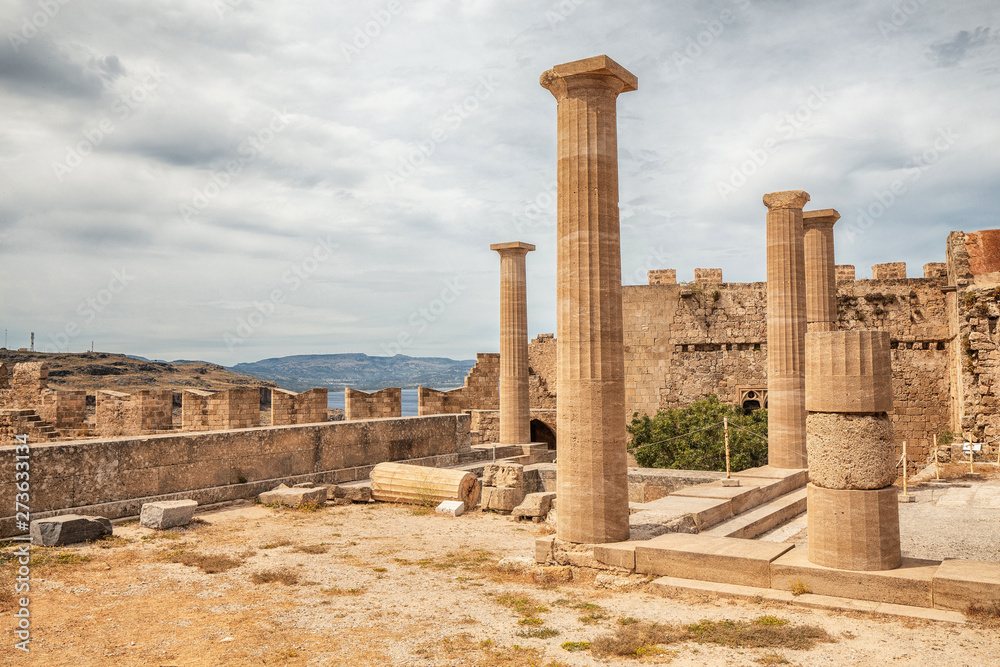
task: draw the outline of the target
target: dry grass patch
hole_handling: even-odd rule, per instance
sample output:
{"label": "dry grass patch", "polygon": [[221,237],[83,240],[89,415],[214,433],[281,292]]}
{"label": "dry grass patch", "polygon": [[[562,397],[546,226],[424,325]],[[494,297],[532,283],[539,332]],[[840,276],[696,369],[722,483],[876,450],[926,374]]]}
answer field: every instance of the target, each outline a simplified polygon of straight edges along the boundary
{"label": "dry grass patch", "polygon": [[749,621],[738,621],[724,620],[715,622],[704,620],[686,627],[690,639],[699,643],[712,643],[733,648],[784,648],[796,650],[812,649],[816,644],[837,641],[821,628],[807,625],[792,626],[786,620],[771,616],[763,616]]}
{"label": "dry grass patch", "polygon": [[260,545],[259,548],[263,550],[268,550],[286,546],[292,545],[292,541],[288,539],[280,539],[272,541]]}
{"label": "dry grass patch", "polygon": [[654,655],[666,652],[661,646],[672,644],[688,638],[687,633],[681,628],[653,623],[640,623],[621,625],[611,634],[596,638],[590,645],[593,654],[600,657],[641,657],[647,655]]}
{"label": "dry grass patch", "polygon": [[355,596],[365,594],[365,589],[358,587],[344,588],[337,586],[319,589],[321,592],[327,595],[334,596]]}
{"label": "dry grass patch", "polygon": [[290,586],[295,585],[299,583],[299,575],[291,570],[285,569],[279,570],[269,570],[253,573],[249,579],[255,584],[279,583]]}
{"label": "dry grass patch", "polygon": [[452,661],[460,661],[463,666],[474,667],[567,667],[564,662],[552,661],[543,664],[543,653],[538,649],[516,645],[508,647],[500,646],[489,639],[477,642],[467,632],[442,640],[439,644],[427,646],[416,652],[425,657],[443,658]]}
{"label": "dry grass patch", "polygon": [[205,554],[198,552],[178,549],[162,553],[161,557],[168,562],[179,563],[186,566],[199,568],[206,574],[216,574],[237,568],[245,562],[246,557],[236,557],[219,554]]}
{"label": "dry grass patch", "polygon": [[[709,643],[739,649],[780,648],[796,650],[810,649],[819,643],[837,641],[823,629],[813,626],[792,626],[786,620],[771,616],[762,616],[749,621],[735,621],[729,620],[715,621],[705,620],[684,626],[641,622],[622,624],[612,634],[599,637],[592,642],[591,647],[593,654],[600,657],[619,656],[639,657],[664,653],[666,646],[687,641],[704,644]],[[777,660],[776,653],[767,659]],[[780,661],[763,664],[782,664]]]}
{"label": "dry grass patch", "polygon": [[118,548],[126,546],[132,542],[130,539],[118,536],[107,535],[95,541],[95,545],[102,549]]}
{"label": "dry grass patch", "polygon": [[316,545],[300,545],[295,547],[292,551],[315,555],[327,553],[329,550],[329,545],[318,544]]}
{"label": "dry grass patch", "polygon": [[791,664],[789,660],[784,656],[775,652],[769,652],[756,658],[755,662],[759,664],[770,665]]}

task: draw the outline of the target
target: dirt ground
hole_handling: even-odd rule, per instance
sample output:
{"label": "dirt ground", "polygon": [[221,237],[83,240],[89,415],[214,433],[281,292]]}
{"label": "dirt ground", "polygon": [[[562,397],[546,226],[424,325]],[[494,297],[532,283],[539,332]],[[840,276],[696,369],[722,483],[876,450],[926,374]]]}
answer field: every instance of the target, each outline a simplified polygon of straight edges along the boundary
{"label": "dirt ground", "polygon": [[[79,546],[34,550],[31,578],[31,652],[16,651],[7,627],[0,664],[49,666],[338,665],[462,665],[537,666],[627,664],[720,665],[794,664],[809,665],[996,665],[1000,647],[997,625],[958,625],[695,596],[667,598],[652,594],[643,578],[595,580],[594,572],[574,571],[570,582],[535,583],[530,571],[509,571],[498,566],[502,558],[532,556],[534,538],[546,528],[479,511],[455,519],[410,506],[375,504],[325,507],[315,511],[279,510],[249,504],[203,513],[187,528],[153,532],[134,523],[115,526],[115,538]],[[603,657],[582,642],[596,642],[624,628],[649,628],[648,623],[682,627],[704,620],[759,621],[792,629],[815,625],[827,633],[827,639],[806,650],[775,644],[750,649],[685,639],[640,649],[641,657]],[[11,591],[15,572],[7,547],[0,590]],[[0,596],[5,626],[9,627],[12,599]]]}

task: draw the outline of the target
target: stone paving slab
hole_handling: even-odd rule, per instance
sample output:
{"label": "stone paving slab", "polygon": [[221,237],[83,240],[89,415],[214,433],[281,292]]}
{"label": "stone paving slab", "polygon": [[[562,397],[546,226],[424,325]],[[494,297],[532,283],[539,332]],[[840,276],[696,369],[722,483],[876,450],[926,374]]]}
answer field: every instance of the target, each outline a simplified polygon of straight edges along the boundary
{"label": "stone paving slab", "polygon": [[722,583],[770,587],[770,562],[794,547],[789,545],[733,538],[683,534],[668,534],[637,545],[635,551],[636,573],[662,575],[693,579],[697,578]]}
{"label": "stone paving slab", "polygon": [[1000,563],[960,559],[950,559],[942,562],[933,579],[933,607],[941,609],[950,609],[964,612],[972,601],[988,603],[1000,600]]}
{"label": "stone paving slab", "polygon": [[656,593],[668,596],[675,596],[680,593],[689,593],[712,594],[720,597],[753,600],[766,600],[810,608],[838,611],[858,611],[907,618],[962,624],[967,623],[964,615],[954,611],[859,600],[833,596],[806,594],[795,596],[789,591],[758,587],[709,582],[672,577],[661,577],[650,583],[651,590]]}
{"label": "stone paving slab", "polygon": [[807,549],[795,548],[771,562],[771,587],[789,590],[800,584],[806,586],[811,593],[862,600],[867,600],[919,607],[933,607],[932,580],[941,562],[903,558],[901,567],[893,570],[877,571],[853,571],[830,568],[814,564],[807,559]]}

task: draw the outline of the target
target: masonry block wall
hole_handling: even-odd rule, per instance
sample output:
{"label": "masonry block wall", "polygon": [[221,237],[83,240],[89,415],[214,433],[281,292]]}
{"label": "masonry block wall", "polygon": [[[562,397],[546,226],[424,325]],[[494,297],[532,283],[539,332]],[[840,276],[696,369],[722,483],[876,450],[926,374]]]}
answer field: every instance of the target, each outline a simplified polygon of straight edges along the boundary
{"label": "masonry block wall", "polygon": [[256,427],[260,425],[260,390],[256,388],[239,388],[220,391],[209,391],[194,389],[184,390],[182,397],[182,429],[188,431],[220,430]]}
{"label": "masonry block wall", "polygon": [[219,392],[209,399],[210,409],[212,409],[212,402],[217,401],[215,407],[218,411],[225,429],[242,429],[260,426],[260,390],[256,388],[237,388]]}
{"label": "masonry block wall", "polygon": [[15,364],[10,368],[4,364],[0,364],[0,408],[36,409],[41,405],[43,392],[47,390],[48,376],[48,366],[43,362],[24,362]]}
{"label": "masonry block wall", "polygon": [[79,429],[83,427],[86,416],[86,391],[80,390],[51,390],[47,389],[42,392],[41,403],[37,412],[42,419],[58,429]]}
{"label": "masonry block wall", "polygon": [[529,405],[531,409],[556,409],[556,340],[554,334],[548,333],[539,335],[529,342],[528,352],[529,356]]}
{"label": "masonry block wall", "polygon": [[443,414],[457,414],[466,410],[465,387],[447,391],[440,391],[428,388],[420,387],[418,391],[418,415],[425,416]]}
{"label": "masonry block wall", "polygon": [[96,399],[96,430],[102,437],[148,434],[172,429],[172,391],[168,389],[158,390],[142,390],[133,394],[104,390],[98,392]]}
{"label": "masonry block wall", "polygon": [[418,415],[451,414],[461,412],[468,409],[499,410],[499,382],[500,366],[498,353],[478,353],[477,362],[466,377],[463,387],[447,391],[440,391],[422,387],[418,389]]}
{"label": "masonry block wall", "polygon": [[952,403],[956,417],[953,428],[976,442],[989,442],[987,450],[995,461],[998,443],[992,441],[1000,436],[1000,335],[997,330],[1000,319],[1000,230],[985,230],[971,233],[953,232],[948,239],[947,278],[950,290],[949,299],[955,343],[951,361],[953,385]]}
{"label": "masonry block wall", "polygon": [[303,424],[324,423],[328,421],[328,388],[314,388],[298,394],[294,396],[293,401],[295,424]]}
{"label": "masonry block wall", "polygon": [[369,393],[345,387],[345,421],[368,419],[396,418],[401,416],[401,388],[388,388]]}
{"label": "masonry block wall", "polygon": [[[303,480],[334,484],[367,478],[372,466],[383,461],[399,461],[435,456],[448,457],[446,465],[458,465],[459,455],[470,450],[468,415],[446,415],[423,418],[405,418],[363,423],[344,422],[197,433],[181,433],[112,439],[68,441],[32,447],[31,506],[33,515],[74,508],[85,514],[96,514],[112,518],[137,514],[145,497],[191,497],[203,504],[253,496],[291,477],[306,476]],[[16,489],[12,475],[0,482],[0,537],[16,534],[13,512]],[[14,471],[15,449],[0,449],[0,465]]]}

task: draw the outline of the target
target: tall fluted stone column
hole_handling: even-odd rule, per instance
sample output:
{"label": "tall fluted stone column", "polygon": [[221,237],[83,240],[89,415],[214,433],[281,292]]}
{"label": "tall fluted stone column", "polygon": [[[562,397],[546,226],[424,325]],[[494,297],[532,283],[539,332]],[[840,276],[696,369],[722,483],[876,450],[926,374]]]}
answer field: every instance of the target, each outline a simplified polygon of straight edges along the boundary
{"label": "tall fluted stone column", "polygon": [[519,242],[491,244],[490,249],[498,252],[500,256],[500,368],[499,391],[500,423],[500,445],[527,444],[531,442],[530,425],[528,348],[526,289],[526,253],[535,250],[535,245]]}
{"label": "tall fluted stone column", "polygon": [[805,271],[807,331],[836,331],[837,313],[837,297],[833,226],[840,217],[839,213],[833,209],[803,212],[803,236]]}
{"label": "tall fluted stone column", "polygon": [[810,197],[803,190],[771,192],[762,197],[768,209],[766,229],[767,245],[767,359],[768,381],[768,465],[779,468],[805,468],[807,464],[805,434],[805,335],[807,331],[802,209]]}
{"label": "tall fluted stone column", "polygon": [[629,535],[624,368],[616,112],[616,98],[620,93],[637,90],[637,78],[605,55],[559,65],[541,75],[540,82],[558,101],[557,358],[557,426],[558,430],[557,489],[559,512],[557,539],[584,544],[624,541]]}
{"label": "tall fluted stone column", "polygon": [[890,337],[887,331],[832,331],[807,333],[807,382],[806,386],[807,432],[810,483],[807,488],[808,555],[811,562],[831,568],[867,571],[894,569],[901,564],[897,491],[892,485],[896,477],[892,422],[888,414],[893,409]]}

